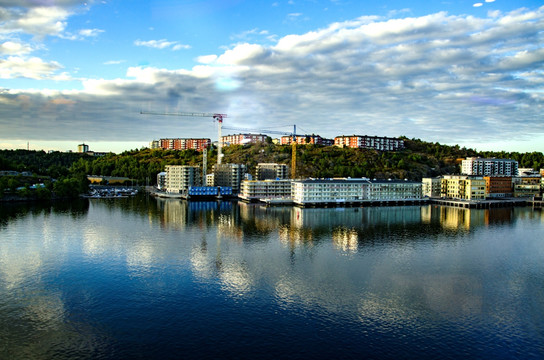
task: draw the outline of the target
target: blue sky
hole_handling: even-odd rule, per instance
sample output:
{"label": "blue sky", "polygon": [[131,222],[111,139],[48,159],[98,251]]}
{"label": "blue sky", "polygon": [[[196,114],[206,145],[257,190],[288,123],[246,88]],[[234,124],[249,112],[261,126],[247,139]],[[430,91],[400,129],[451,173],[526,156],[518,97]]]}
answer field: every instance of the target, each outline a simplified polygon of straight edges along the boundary
{"label": "blue sky", "polygon": [[151,140],[166,137],[208,137],[217,140],[217,125],[210,119],[140,115],[139,111],[227,112],[226,126],[289,131],[294,123],[301,132],[329,137],[352,134],[417,138],[485,150],[544,151],[544,9],[540,1],[395,1],[315,0],[267,1],[232,0],[142,1],[89,1],[59,0],[26,1],[0,0],[0,148],[76,150],[78,143],[85,142],[95,151],[120,151],[146,146]]}

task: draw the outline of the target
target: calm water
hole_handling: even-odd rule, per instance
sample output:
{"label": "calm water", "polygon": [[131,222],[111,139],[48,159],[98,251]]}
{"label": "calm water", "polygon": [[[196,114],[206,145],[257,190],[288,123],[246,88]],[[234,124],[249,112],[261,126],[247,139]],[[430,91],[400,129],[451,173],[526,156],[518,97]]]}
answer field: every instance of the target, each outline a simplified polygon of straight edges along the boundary
{"label": "calm water", "polygon": [[292,358],[329,359],[333,358],[504,359],[544,359],[544,212],[527,208],[473,210],[428,206],[327,209],[273,208],[234,203],[165,201],[141,196],[132,199],[94,200],[45,206],[0,204],[0,359],[41,359]]}

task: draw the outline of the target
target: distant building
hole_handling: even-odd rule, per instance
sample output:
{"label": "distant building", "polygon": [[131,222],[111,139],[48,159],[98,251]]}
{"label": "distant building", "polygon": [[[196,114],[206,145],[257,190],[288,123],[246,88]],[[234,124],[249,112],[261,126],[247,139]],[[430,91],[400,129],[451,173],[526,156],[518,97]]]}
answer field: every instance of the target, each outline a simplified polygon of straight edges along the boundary
{"label": "distant building", "polygon": [[242,164],[225,164],[213,164],[213,186],[231,187],[234,194],[238,194],[240,190],[240,185],[245,176],[246,170],[246,165]]}
{"label": "distant building", "polygon": [[89,146],[83,143],[84,144],[79,144],[78,147],[78,152],[81,153],[85,153],[89,151]]}
{"label": "distant building", "polygon": [[518,172],[518,162],[514,160],[508,159],[484,158],[469,157],[461,162],[461,173],[465,175],[484,176],[495,176],[499,175],[508,176],[517,176]]}
{"label": "distant building", "polygon": [[166,175],[165,180],[165,187],[167,192],[174,193],[182,193],[187,192],[190,186],[201,186],[201,181],[200,168],[196,166],[176,165],[166,165],[165,168]]}
{"label": "distant building", "polygon": [[335,137],[334,141],[334,145],[340,147],[360,148],[367,149],[372,149],[382,151],[394,151],[399,150],[404,148],[404,140],[396,138],[383,137],[362,135],[357,135],[345,136],[343,135]]}
{"label": "distant building", "polygon": [[[328,146],[332,146],[335,142],[331,139],[325,139],[318,135],[306,135],[302,136],[295,136],[296,143],[301,145],[312,144]],[[282,136],[280,140],[280,145],[288,145],[292,144],[293,136]]]}
{"label": "distant building", "polygon": [[[201,151],[211,145],[211,140],[206,138],[164,138],[159,140],[158,141],[158,148],[166,150],[186,150],[193,149],[199,151]],[[155,139],[152,143],[152,146],[156,146]]]}
{"label": "distant building", "polygon": [[526,176],[532,176],[536,177],[541,176],[541,173],[539,171],[532,168],[518,168],[518,173],[517,175],[521,177]]}
{"label": "distant building", "polygon": [[91,184],[99,184],[118,185],[127,184],[131,182],[131,179],[127,177],[118,177],[108,176],[89,175],[87,178]]}
{"label": "distant building", "polygon": [[160,141],[158,140],[154,140],[150,142],[150,149],[160,149]]}
{"label": "distant building", "polygon": [[259,163],[256,168],[256,172],[255,176],[257,180],[276,179],[284,179],[288,178],[288,168],[286,164],[268,163]]}
{"label": "distant building", "polygon": [[223,146],[236,145],[241,145],[260,142],[265,142],[267,137],[266,135],[260,134],[237,134],[235,135],[227,135],[221,137]]}

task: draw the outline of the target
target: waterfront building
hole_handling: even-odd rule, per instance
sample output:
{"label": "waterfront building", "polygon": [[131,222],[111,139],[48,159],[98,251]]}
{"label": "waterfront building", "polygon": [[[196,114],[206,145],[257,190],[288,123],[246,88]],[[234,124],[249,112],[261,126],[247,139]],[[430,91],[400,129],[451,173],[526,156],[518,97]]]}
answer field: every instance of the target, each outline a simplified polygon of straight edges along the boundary
{"label": "waterfront building", "polygon": [[223,146],[236,145],[241,145],[260,142],[265,142],[267,137],[266,135],[260,134],[254,134],[249,133],[245,134],[227,135],[221,137]]}
{"label": "waterfront building", "polygon": [[205,186],[214,186],[214,175],[213,173],[211,174],[207,174],[206,177],[205,182]]}
{"label": "waterfront building", "polygon": [[481,177],[475,177],[464,175],[444,175],[442,179],[441,190],[441,196],[450,199],[473,200],[485,200],[485,180]]}
{"label": "waterfront building", "polygon": [[499,177],[495,176],[484,176],[483,179],[485,180],[486,188],[486,197],[492,198],[511,197],[513,193],[512,177],[503,176]]}
{"label": "waterfront building", "polygon": [[[312,134],[313,135],[295,136],[296,143],[301,145],[312,144],[328,146],[332,146],[335,142],[331,139],[322,138],[321,136]],[[280,140],[280,145],[291,145],[293,140],[293,136],[291,135],[289,136],[282,136]]]}
{"label": "waterfront building", "polygon": [[213,181],[213,186],[231,187],[234,194],[238,194],[240,191],[240,185],[245,176],[246,170],[246,165],[242,164],[230,164],[214,164],[213,167],[214,180]]}
{"label": "waterfront building", "polygon": [[176,165],[166,165],[165,168],[166,175],[165,182],[165,187],[167,192],[172,193],[183,193],[187,191],[190,186],[201,186],[201,181],[200,168],[196,166]]}
{"label": "waterfront building", "polygon": [[403,180],[392,180],[370,180],[370,187],[368,196],[368,200],[375,201],[388,201],[411,200],[418,200],[422,198],[422,183],[418,182]]}
{"label": "waterfront building", "polygon": [[525,176],[521,177],[513,177],[514,197],[527,197],[540,196],[541,190],[541,183],[542,179],[541,176]]}
{"label": "waterfront building", "polygon": [[249,201],[263,199],[291,198],[291,186],[292,180],[286,179],[282,179],[280,180],[257,180],[253,181],[247,180],[242,181],[239,197],[244,200]]}
{"label": "waterfront building", "polygon": [[166,150],[184,150],[193,149],[199,151],[201,151],[211,145],[211,140],[207,138],[164,138],[159,140],[158,139],[159,144],[158,148]]}
{"label": "waterfront building", "polygon": [[437,177],[433,178],[423,178],[422,181],[422,195],[426,197],[440,197],[441,195],[441,177]]}
{"label": "waterfront building", "polygon": [[334,145],[340,147],[360,148],[367,149],[373,149],[381,151],[394,151],[399,150],[404,148],[404,140],[396,138],[383,137],[362,135],[355,135],[347,136],[343,135],[335,137],[334,141]]}
{"label": "waterfront building", "polygon": [[330,203],[354,203],[361,202],[369,198],[368,192],[370,187],[369,179],[363,178],[359,179],[315,179],[297,180],[292,182],[292,189],[291,193],[293,202],[300,205],[316,205]]}
{"label": "waterfront building", "polygon": [[166,172],[159,172],[157,175],[157,188],[161,190],[166,188]]}
{"label": "waterfront building", "polygon": [[277,179],[284,179],[288,178],[288,167],[286,164],[268,163],[259,163],[256,168],[256,175],[255,173],[256,180]]}
{"label": "waterfront building", "polygon": [[295,204],[304,205],[315,205],[333,203],[341,204],[344,203],[355,203],[391,201],[414,201],[422,199],[422,183],[404,180],[370,180],[366,178],[344,178],[342,179],[317,179],[297,180],[292,182],[292,199]]}
{"label": "waterfront building", "polygon": [[462,161],[461,168],[461,173],[465,175],[482,176],[495,176],[499,175],[508,176],[517,176],[518,172],[518,162],[514,160],[508,159],[484,158],[470,157]]}

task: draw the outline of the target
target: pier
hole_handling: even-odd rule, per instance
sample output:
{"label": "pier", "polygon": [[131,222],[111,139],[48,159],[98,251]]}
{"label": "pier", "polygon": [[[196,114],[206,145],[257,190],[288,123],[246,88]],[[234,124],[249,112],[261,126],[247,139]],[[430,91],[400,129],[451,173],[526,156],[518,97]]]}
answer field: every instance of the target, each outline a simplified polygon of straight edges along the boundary
{"label": "pier", "polygon": [[454,207],[466,208],[477,209],[484,209],[500,207],[525,206],[528,205],[528,200],[523,198],[502,199],[498,200],[463,200],[447,199],[431,198],[430,201],[431,203],[436,204]]}

